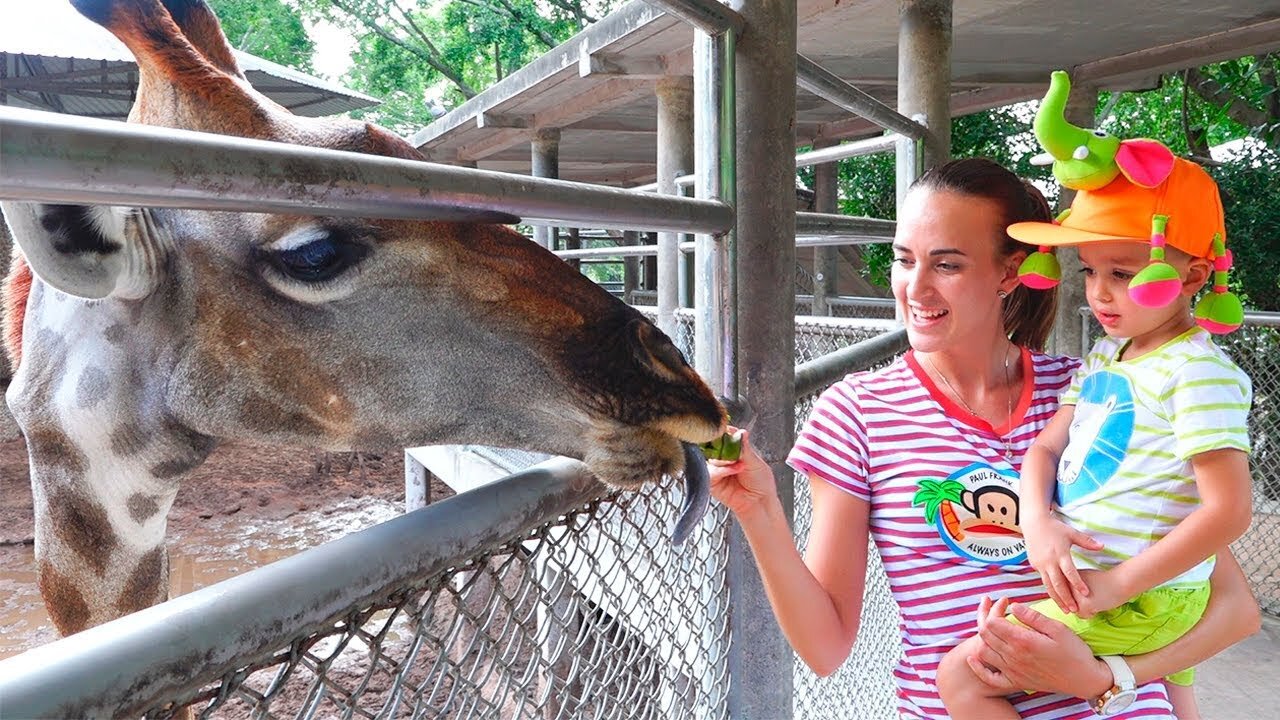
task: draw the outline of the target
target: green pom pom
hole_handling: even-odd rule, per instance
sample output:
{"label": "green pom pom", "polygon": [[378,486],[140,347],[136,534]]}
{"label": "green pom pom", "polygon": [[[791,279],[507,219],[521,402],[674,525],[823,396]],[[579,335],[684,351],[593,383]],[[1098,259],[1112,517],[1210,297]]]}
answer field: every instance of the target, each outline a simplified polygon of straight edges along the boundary
{"label": "green pom pom", "polygon": [[1242,304],[1236,295],[1231,292],[1218,293],[1213,291],[1203,297],[1197,304],[1194,312],[1197,323],[1213,334],[1224,334],[1232,332],[1242,325],[1244,312]]}
{"label": "green pom pom", "polygon": [[1055,255],[1047,252],[1038,251],[1027,256],[1018,269],[1019,279],[1022,284],[1035,289],[1043,290],[1055,287],[1061,281],[1061,268],[1058,260]]}
{"label": "green pom pom", "polygon": [[700,448],[708,459],[733,462],[740,458],[742,449],[742,434],[740,430],[733,433],[725,433],[711,441],[701,444]]}
{"label": "green pom pom", "polygon": [[1141,270],[1129,283],[1129,294],[1134,301],[1143,306],[1153,308],[1164,307],[1174,300],[1182,289],[1182,279],[1172,266],[1164,262],[1153,262]]}

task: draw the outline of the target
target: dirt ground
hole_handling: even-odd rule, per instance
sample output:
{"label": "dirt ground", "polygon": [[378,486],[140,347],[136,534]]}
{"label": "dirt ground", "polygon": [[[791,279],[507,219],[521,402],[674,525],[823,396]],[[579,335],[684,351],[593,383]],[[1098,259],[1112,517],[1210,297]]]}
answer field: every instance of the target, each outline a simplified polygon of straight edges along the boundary
{"label": "dirt ground", "polygon": [[[171,594],[182,594],[388,519],[403,512],[404,485],[403,454],[400,450],[357,453],[330,453],[304,448],[282,448],[235,442],[221,447],[182,484],[169,517],[169,546],[171,569]],[[40,602],[34,576],[32,503],[25,444],[21,436],[0,440],[0,659],[56,638]],[[431,499],[436,500],[453,494],[448,487],[433,480]]]}

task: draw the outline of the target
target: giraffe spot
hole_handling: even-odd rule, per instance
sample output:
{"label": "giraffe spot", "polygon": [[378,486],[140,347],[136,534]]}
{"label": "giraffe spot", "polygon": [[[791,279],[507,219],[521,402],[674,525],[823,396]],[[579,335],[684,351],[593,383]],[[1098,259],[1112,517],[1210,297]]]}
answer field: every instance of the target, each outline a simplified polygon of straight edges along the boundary
{"label": "giraffe spot", "polygon": [[70,439],[61,429],[46,423],[37,423],[26,432],[28,448],[34,465],[64,474],[66,477],[75,478],[84,474],[88,467],[88,459],[81,450],[72,443]]}
{"label": "giraffe spot", "polygon": [[159,503],[154,497],[141,493],[135,493],[128,498],[127,505],[131,518],[140,525],[155,515],[159,510]]}
{"label": "giraffe spot", "polygon": [[109,386],[109,379],[107,373],[97,366],[88,366],[82,371],[77,382],[76,400],[79,407],[83,409],[91,408],[100,402],[106,397]]}
{"label": "giraffe spot", "polygon": [[203,458],[199,458],[183,457],[162,461],[152,466],[150,470],[151,475],[158,479],[170,479],[184,475],[198,465],[199,465]]}
{"label": "giraffe spot", "polygon": [[139,425],[128,423],[115,428],[110,435],[110,442],[113,453],[122,457],[130,457],[142,452],[148,443],[148,437]]}
{"label": "giraffe spot", "polygon": [[48,499],[52,523],[63,542],[72,550],[83,558],[99,575],[103,574],[118,541],[104,509],[82,496],[68,490],[59,490]]}
{"label": "giraffe spot", "polygon": [[120,323],[112,323],[104,332],[104,339],[109,343],[113,345],[117,345],[121,344],[125,337],[127,331],[126,326]]}
{"label": "giraffe spot", "polygon": [[119,611],[123,614],[129,614],[146,608],[163,601],[166,595],[166,561],[165,548],[158,545],[142,557],[130,575],[116,604]]}
{"label": "giraffe spot", "polygon": [[84,630],[89,624],[91,612],[83,594],[76,584],[58,572],[48,560],[41,562],[38,574],[38,585],[51,619],[61,635],[65,636]]}

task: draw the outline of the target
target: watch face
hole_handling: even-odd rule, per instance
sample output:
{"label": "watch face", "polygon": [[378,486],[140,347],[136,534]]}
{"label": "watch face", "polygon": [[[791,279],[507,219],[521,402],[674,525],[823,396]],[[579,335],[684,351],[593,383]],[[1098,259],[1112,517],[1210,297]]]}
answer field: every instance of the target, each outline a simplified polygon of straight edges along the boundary
{"label": "watch face", "polygon": [[1113,715],[1118,714],[1124,711],[1133,703],[1137,696],[1136,690],[1122,690],[1109,698],[1102,709],[1102,715]]}

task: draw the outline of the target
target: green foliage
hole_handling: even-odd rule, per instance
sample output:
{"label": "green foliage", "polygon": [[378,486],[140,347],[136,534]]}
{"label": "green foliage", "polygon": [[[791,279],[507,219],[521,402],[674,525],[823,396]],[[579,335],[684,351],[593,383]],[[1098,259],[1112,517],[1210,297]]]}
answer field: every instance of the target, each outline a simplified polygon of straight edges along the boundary
{"label": "green foliage", "polygon": [[1231,284],[1248,309],[1280,311],[1280,208],[1277,200],[1280,196],[1280,151],[1257,144],[1246,144],[1243,150],[1231,161],[1209,169],[1219,184],[1227,222],[1228,245],[1234,257],[1234,266],[1231,272]]}
{"label": "green foliage", "polygon": [[314,44],[310,38],[297,10],[283,0],[210,0],[210,5],[217,16],[231,45],[237,49],[306,73],[313,72],[311,65],[314,52]]}
{"label": "green foliage", "polygon": [[401,0],[297,0],[304,11],[314,17],[323,17],[350,30],[360,38],[353,56],[353,67],[342,80],[354,88],[382,99],[383,105],[354,113],[407,135],[561,43],[617,5],[621,0]]}

